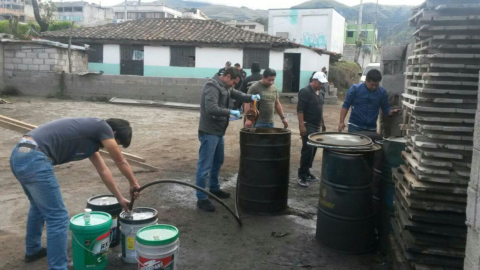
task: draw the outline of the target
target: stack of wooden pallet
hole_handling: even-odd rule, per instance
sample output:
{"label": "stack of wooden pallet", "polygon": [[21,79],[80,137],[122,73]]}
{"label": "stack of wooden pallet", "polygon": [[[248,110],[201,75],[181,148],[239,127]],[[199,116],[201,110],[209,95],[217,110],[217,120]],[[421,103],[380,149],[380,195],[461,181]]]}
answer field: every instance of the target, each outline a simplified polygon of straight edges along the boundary
{"label": "stack of wooden pallet", "polygon": [[473,136],[479,81],[480,59],[480,2],[476,0],[427,0],[424,4],[414,9],[410,24],[418,29],[414,32],[417,40],[414,47],[414,55],[408,58],[408,65],[406,73],[406,89],[403,95],[403,104],[406,111],[404,127],[407,132],[407,148],[402,154],[406,164],[394,171],[393,178],[396,184],[395,205],[396,215],[392,222],[397,246],[407,261],[417,269],[462,269],[465,250],[467,232],[465,221],[468,182],[470,174],[473,144]]}

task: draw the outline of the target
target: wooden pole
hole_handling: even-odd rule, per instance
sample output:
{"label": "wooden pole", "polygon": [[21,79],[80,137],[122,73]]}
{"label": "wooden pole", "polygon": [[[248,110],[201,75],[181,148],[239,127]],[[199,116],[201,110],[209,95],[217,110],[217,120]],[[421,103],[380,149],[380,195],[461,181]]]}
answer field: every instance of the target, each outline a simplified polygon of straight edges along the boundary
{"label": "wooden pole", "polygon": [[73,31],[74,25],[74,21],[72,21],[70,31],[69,38],[68,49],[68,53],[69,69],[69,73],[72,73],[72,63],[71,54],[72,56],[71,49],[71,44]]}

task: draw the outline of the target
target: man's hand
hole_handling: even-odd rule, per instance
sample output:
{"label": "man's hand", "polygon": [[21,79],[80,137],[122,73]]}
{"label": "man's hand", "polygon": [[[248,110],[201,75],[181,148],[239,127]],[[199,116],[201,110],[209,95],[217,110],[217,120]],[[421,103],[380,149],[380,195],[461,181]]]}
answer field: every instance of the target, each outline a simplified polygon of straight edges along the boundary
{"label": "man's hand", "polygon": [[282,124],[283,122],[285,130],[287,127],[288,129],[288,122],[286,118],[284,116],[282,119]]}
{"label": "man's hand", "polygon": [[230,114],[238,118],[241,116],[240,111],[236,110],[232,110],[231,109]]}
{"label": "man's hand", "polygon": [[135,184],[130,186],[129,192],[130,196],[136,198],[134,199],[138,199],[140,195],[141,194],[137,191],[141,188],[138,184],[139,183],[135,183]]}
{"label": "man's hand", "polygon": [[344,132],[343,131],[345,128],[345,124],[343,123],[339,123],[338,127],[338,131],[340,132]]}
{"label": "man's hand", "polygon": [[129,209],[130,201],[126,199],[123,197],[122,196],[119,200],[117,197],[117,199],[119,203],[125,211],[129,211]]}
{"label": "man's hand", "polygon": [[252,101],[255,101],[256,98],[258,102],[259,100],[260,102],[261,98],[259,94],[254,94],[256,95],[252,95],[251,98]]}
{"label": "man's hand", "polygon": [[402,110],[399,109],[394,109],[390,110],[390,111],[388,115],[391,116],[392,116],[398,112]]}
{"label": "man's hand", "polygon": [[306,136],[307,130],[305,124],[301,123],[299,127],[300,131],[300,133],[301,137],[302,137]]}
{"label": "man's hand", "polygon": [[326,132],[326,127],[323,123],[322,126],[322,132]]}
{"label": "man's hand", "polygon": [[247,119],[245,123],[245,128],[252,128],[253,123],[251,123],[253,122]]}

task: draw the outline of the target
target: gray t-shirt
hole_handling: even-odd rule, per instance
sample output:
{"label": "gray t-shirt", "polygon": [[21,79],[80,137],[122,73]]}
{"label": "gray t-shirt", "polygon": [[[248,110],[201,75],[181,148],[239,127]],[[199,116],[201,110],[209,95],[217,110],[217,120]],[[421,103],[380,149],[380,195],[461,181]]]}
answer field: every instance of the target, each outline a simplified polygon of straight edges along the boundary
{"label": "gray t-shirt", "polygon": [[98,151],[101,145],[101,140],[114,139],[114,134],[110,126],[104,120],[97,118],[67,118],[58,120],[42,125],[31,131],[27,135],[33,138],[42,152],[52,159],[54,165],[62,164],[73,161],[85,159],[91,156]]}

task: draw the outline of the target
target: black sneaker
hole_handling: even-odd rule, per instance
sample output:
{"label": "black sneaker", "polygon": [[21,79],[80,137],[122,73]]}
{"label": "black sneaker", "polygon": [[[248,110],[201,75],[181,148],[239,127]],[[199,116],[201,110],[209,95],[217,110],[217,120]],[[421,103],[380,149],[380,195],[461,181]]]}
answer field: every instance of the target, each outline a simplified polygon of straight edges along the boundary
{"label": "black sneaker", "polygon": [[198,200],[197,203],[197,207],[203,210],[213,212],[211,211],[215,211],[215,207],[211,202],[210,200],[206,199],[204,200]]}
{"label": "black sneaker", "polygon": [[298,184],[303,187],[309,187],[309,184],[306,177],[300,177],[298,180]]}
{"label": "black sneaker", "polygon": [[33,262],[37,260],[47,256],[47,249],[44,247],[42,247],[37,253],[30,255],[25,255],[24,261],[27,263]]}
{"label": "black sneaker", "polygon": [[231,197],[230,193],[222,191],[223,190],[219,190],[217,191],[210,191],[210,193],[211,193],[217,197],[223,199],[229,198]]}
{"label": "black sneaker", "polygon": [[308,180],[306,181],[319,181],[319,179],[313,175],[311,174],[309,174],[306,179]]}

